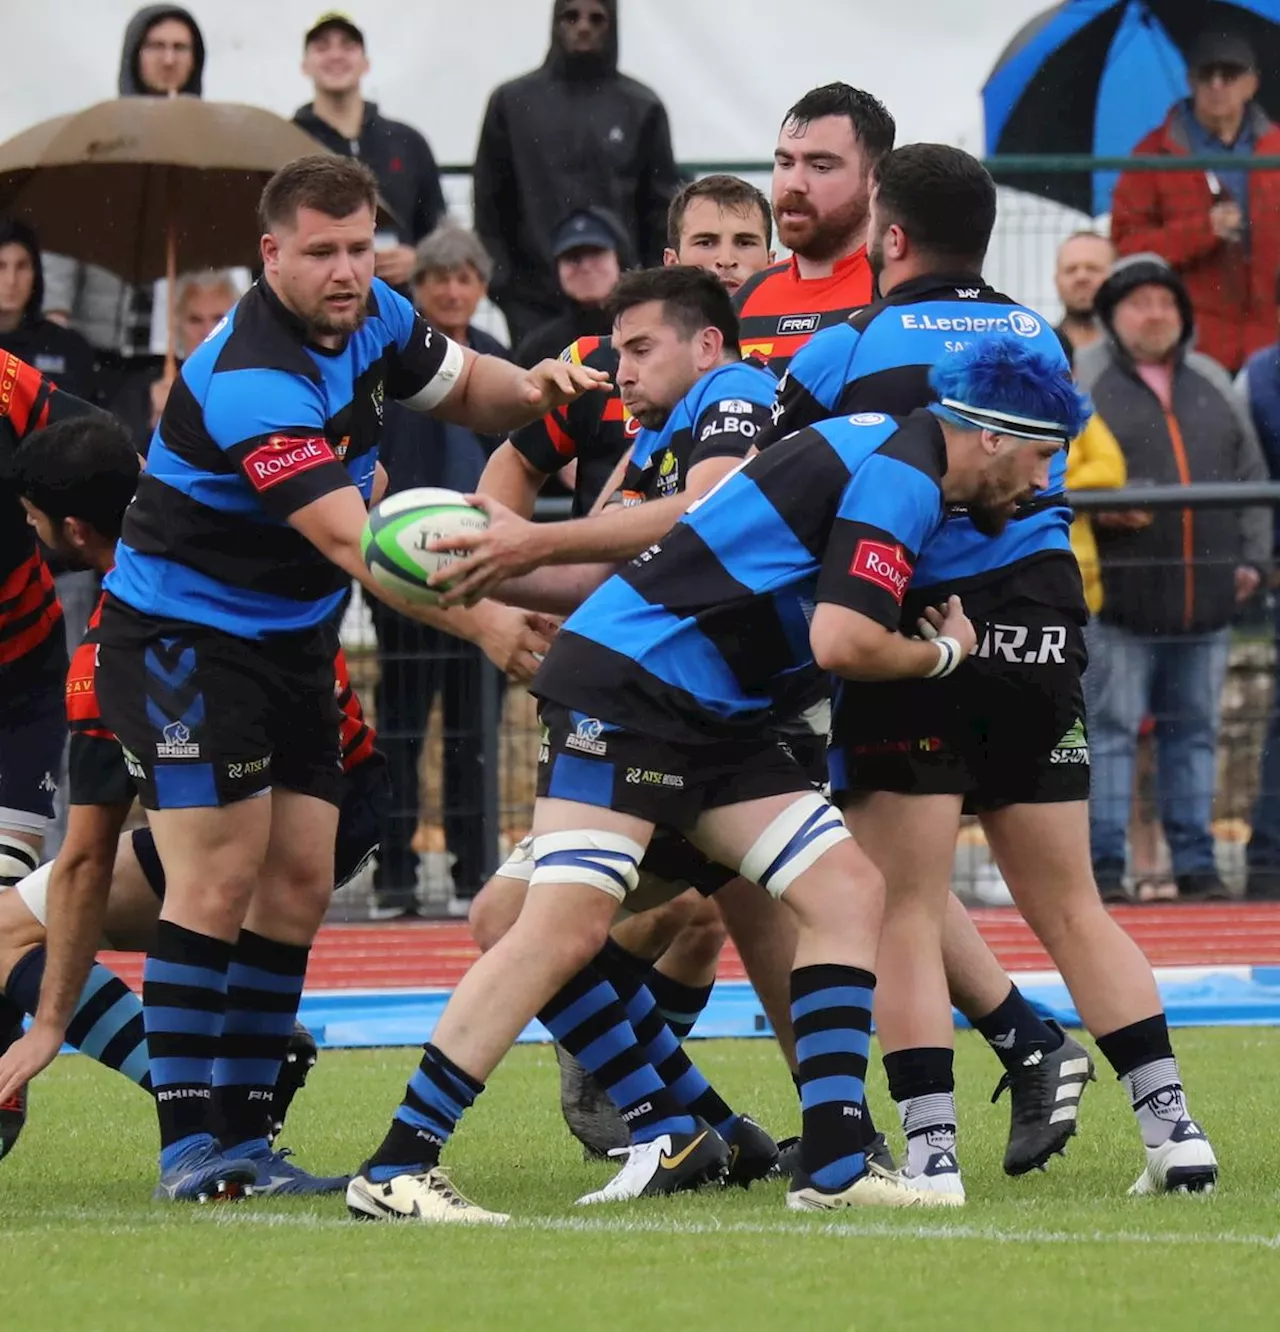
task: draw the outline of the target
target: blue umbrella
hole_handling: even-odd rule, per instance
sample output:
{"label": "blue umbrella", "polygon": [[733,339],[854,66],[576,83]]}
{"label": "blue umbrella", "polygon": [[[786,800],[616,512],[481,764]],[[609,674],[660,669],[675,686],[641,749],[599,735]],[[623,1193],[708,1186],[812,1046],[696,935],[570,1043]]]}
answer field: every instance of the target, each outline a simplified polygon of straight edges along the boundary
{"label": "blue umbrella", "polygon": [[[1127,156],[1143,136],[1161,122],[1172,104],[1189,95],[1184,51],[1205,30],[1226,30],[1248,38],[1265,74],[1259,100],[1280,120],[1280,79],[1267,73],[1280,71],[1280,0],[1066,0],[1026,23],[1002,53],[983,87],[987,156],[1018,154]],[[1091,215],[1108,211],[1114,176],[1109,173],[1000,173],[1001,182],[1044,196]]]}

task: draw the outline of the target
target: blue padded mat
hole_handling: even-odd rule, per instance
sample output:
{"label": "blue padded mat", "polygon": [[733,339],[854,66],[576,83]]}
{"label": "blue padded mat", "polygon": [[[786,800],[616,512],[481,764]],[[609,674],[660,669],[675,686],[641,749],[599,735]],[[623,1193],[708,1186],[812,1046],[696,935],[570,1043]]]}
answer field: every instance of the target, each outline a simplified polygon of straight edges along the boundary
{"label": "blue padded mat", "polygon": [[[449,994],[445,989],[413,991],[335,991],[304,994],[300,1016],[323,1047],[413,1046],[428,1040]],[[1179,978],[1175,972],[1161,974],[1160,987],[1171,1026],[1280,1025],[1280,967],[1259,968],[1246,977],[1230,972]],[[738,1038],[770,1036],[773,1032],[750,986],[745,982],[718,983],[694,1033],[699,1038]],[[1022,991],[1044,1016],[1054,1018],[1065,1026],[1080,1026],[1079,1018],[1065,986],[1059,981],[1019,984]],[[520,1041],[543,1042],[550,1038],[536,1021],[521,1034]],[[957,1026],[968,1025],[958,1013]]]}

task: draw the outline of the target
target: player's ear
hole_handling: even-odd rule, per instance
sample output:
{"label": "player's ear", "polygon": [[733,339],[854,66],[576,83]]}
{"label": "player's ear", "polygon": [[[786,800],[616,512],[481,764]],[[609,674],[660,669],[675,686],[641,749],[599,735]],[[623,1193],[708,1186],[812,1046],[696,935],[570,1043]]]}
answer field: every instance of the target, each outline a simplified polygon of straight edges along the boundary
{"label": "player's ear", "polygon": [[710,325],[698,333],[700,358],[711,366],[718,362],[723,354],[724,342],[724,336],[720,329]]}
{"label": "player's ear", "polygon": [[1001,451],[1005,436],[984,428],[980,433],[982,449],[987,456],[993,457]]}
{"label": "player's ear", "polygon": [[663,266],[674,266],[679,265],[680,261],[677,251],[669,247],[665,247],[663,253]]}

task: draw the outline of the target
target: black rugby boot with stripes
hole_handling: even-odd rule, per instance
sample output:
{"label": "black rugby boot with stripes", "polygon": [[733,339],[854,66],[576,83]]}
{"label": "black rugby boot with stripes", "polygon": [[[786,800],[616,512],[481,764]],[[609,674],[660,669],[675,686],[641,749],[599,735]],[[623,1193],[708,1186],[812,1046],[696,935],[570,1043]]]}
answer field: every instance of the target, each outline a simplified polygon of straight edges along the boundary
{"label": "black rugby boot with stripes", "polygon": [[1046,1025],[1063,1036],[1063,1043],[1054,1051],[1034,1050],[1020,1065],[1005,1072],[991,1097],[993,1105],[1007,1088],[1011,1097],[1011,1127],[1004,1160],[1005,1173],[1016,1177],[1038,1168],[1042,1170],[1053,1155],[1063,1153],[1068,1141],[1077,1131],[1079,1103],[1089,1082],[1097,1079],[1093,1062],[1087,1050],[1051,1019]]}

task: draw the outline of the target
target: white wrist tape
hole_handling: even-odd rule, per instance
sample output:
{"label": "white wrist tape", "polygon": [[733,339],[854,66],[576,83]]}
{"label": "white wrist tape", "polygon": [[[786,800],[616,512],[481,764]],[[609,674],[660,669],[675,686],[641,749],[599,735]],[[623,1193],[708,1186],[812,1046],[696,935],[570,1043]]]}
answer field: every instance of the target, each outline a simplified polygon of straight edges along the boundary
{"label": "white wrist tape", "polygon": [[963,656],[960,643],[955,639],[947,636],[940,636],[932,639],[932,644],[938,651],[938,662],[923,678],[941,678],[953,672],[960,663]]}

